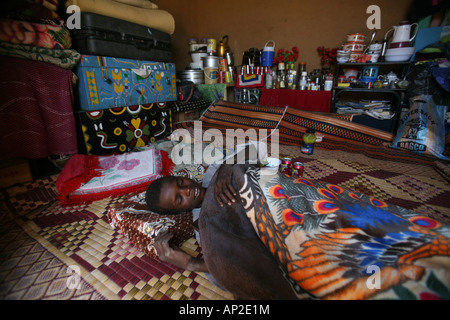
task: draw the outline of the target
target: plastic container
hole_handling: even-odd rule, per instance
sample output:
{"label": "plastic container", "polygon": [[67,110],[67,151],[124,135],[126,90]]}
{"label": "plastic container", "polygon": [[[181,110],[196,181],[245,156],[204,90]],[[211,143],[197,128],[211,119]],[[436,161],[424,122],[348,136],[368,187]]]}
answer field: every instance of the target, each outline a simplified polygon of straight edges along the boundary
{"label": "plastic container", "polygon": [[[265,67],[272,67],[275,53],[275,41],[271,40],[269,40],[265,45],[262,54],[262,66]],[[273,46],[269,46],[270,41],[271,42],[273,43]]]}
{"label": "plastic container", "polygon": [[221,58],[214,56],[209,56],[202,58],[203,64],[205,83],[206,84],[213,84],[218,83],[219,60]]}
{"label": "plastic container", "polygon": [[317,138],[314,130],[308,129],[304,135],[303,136],[303,142],[301,147],[301,151],[303,154],[312,155],[313,153],[314,148],[314,144]]}

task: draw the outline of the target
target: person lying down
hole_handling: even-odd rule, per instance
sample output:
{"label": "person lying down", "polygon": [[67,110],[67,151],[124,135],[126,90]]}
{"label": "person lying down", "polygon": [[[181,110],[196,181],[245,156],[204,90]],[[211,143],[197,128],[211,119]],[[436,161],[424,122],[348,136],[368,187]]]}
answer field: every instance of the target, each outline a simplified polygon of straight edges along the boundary
{"label": "person lying down", "polygon": [[172,235],[167,233],[157,236],[155,247],[160,259],[191,271],[207,272],[215,283],[229,291],[238,299],[402,299],[413,296],[419,299],[430,297],[450,299],[450,229],[448,225],[410,211],[329,183],[285,176],[278,173],[267,176],[260,175],[260,167],[252,165],[230,165],[224,164],[208,168],[202,184],[183,177],[164,177],[153,182],[147,192],[147,204],[150,210],[162,214],[177,214],[191,210],[198,221],[198,241],[202,249],[203,258],[194,258],[177,248],[172,248],[169,244]]}
{"label": "person lying down", "polygon": [[[212,282],[219,286],[233,293],[237,299],[295,299],[296,296],[290,285],[283,276],[276,261],[270,256],[257,236],[249,221],[235,215],[228,215],[225,209],[224,213],[214,212],[212,221],[199,226],[200,232],[196,231],[196,237],[205,258],[195,258],[177,248],[173,248],[168,244],[173,235],[169,233],[162,233],[155,240],[154,245],[160,260],[167,262],[187,270],[199,272],[206,272]],[[232,183],[233,165],[222,164],[216,168],[209,167],[205,175],[202,185],[189,178],[172,176],[164,177],[154,181],[149,187],[146,194],[147,207],[152,211],[161,214],[177,214],[192,211],[195,225],[200,220],[201,210],[205,197],[214,197],[217,204],[222,208],[230,207],[238,202],[240,198]],[[201,231],[205,227],[216,236],[221,235],[221,241],[217,241],[212,247],[213,252],[220,249],[221,253],[210,259],[206,259],[206,249],[208,245],[202,238],[207,233]],[[215,260],[222,260],[224,255],[234,260],[231,264],[221,261],[216,265]],[[208,185],[213,175],[215,183],[210,187],[214,194],[208,194]],[[220,269],[221,276],[217,277],[211,270]],[[239,283],[236,289],[230,280]],[[246,282],[250,282],[243,291],[241,288]],[[233,251],[232,256],[228,255],[230,250]],[[223,276],[229,279],[222,280]]]}
{"label": "person lying down", "polygon": [[[185,177],[177,176],[167,176],[154,181],[149,187],[146,194],[146,200],[148,208],[153,212],[166,215],[172,215],[193,211],[194,223],[197,223],[202,203],[205,196],[210,176],[213,171],[207,170],[207,174],[203,186],[194,180]],[[157,251],[160,259],[191,271],[209,272],[203,259],[196,259],[180,250],[174,250],[167,244],[172,236],[170,233],[165,233],[159,237],[154,245]],[[216,195],[216,199],[221,206],[228,205],[236,201],[237,194],[231,184],[231,165],[224,165],[219,168],[218,172]]]}

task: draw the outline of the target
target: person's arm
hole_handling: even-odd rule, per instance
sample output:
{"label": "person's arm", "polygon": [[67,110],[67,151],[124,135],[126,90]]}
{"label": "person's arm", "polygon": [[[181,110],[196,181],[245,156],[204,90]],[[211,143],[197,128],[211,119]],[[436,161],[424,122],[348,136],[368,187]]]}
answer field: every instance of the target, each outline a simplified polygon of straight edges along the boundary
{"label": "person's arm", "polygon": [[158,254],[159,259],[162,261],[167,262],[179,267],[190,271],[201,272],[208,272],[207,267],[203,259],[198,259],[191,256],[185,252],[177,248],[172,248],[169,243],[169,241],[173,236],[173,234],[169,232],[164,232],[156,237],[155,241],[154,246]]}
{"label": "person's arm", "polygon": [[229,164],[222,164],[218,170],[216,179],[214,183],[214,194],[217,201],[222,208],[224,204],[231,205],[231,203],[236,201],[237,192],[235,190],[232,185],[233,165]]}
{"label": "person's arm", "polygon": [[[259,159],[255,156],[258,154],[254,146],[247,145],[247,146],[234,154],[230,163],[231,156],[219,167],[214,185],[214,193],[215,197],[219,204],[222,208],[224,204],[230,205],[236,201],[237,193],[232,184],[233,165],[238,164],[243,161],[246,163],[252,158],[259,163]],[[254,157],[250,156],[250,152],[256,153],[252,156]]]}

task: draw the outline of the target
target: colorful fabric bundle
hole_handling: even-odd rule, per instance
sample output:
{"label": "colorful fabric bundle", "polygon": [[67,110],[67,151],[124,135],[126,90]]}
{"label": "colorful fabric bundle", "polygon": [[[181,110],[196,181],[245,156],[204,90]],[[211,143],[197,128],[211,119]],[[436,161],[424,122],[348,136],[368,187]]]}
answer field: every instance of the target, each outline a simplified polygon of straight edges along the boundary
{"label": "colorful fabric bundle", "polygon": [[0,19],[0,40],[6,42],[22,44],[52,49],[70,49],[72,42],[69,32],[65,27],[46,24],[32,23],[34,22],[19,21],[8,19]]}
{"label": "colorful fabric bundle", "polygon": [[21,44],[17,44],[0,41],[0,55],[8,56],[18,58],[31,60],[40,61],[51,63],[62,68],[69,69],[73,69],[77,65],[81,58],[81,55],[77,51],[70,49],[51,49],[27,45]]}
{"label": "colorful fabric bundle", "polygon": [[246,74],[244,75],[236,75],[235,84],[236,88],[244,88],[242,87],[251,88],[260,88],[264,87],[264,75],[250,74]]}
{"label": "colorful fabric bundle", "polygon": [[196,86],[200,92],[203,98],[207,99],[211,102],[218,100],[224,100],[224,96],[226,93],[226,84],[216,83],[218,84],[197,84]]}
{"label": "colorful fabric bundle", "polygon": [[41,23],[45,23],[61,25],[64,21],[57,13],[58,5],[58,0],[15,0],[13,1],[0,1],[0,17],[2,18]]}

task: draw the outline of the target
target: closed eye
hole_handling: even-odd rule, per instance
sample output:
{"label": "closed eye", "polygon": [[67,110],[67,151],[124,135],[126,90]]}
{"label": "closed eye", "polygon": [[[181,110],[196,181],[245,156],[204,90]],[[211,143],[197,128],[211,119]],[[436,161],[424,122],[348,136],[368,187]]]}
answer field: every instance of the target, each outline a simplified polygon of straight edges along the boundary
{"label": "closed eye", "polygon": [[183,200],[182,196],[181,195],[177,195],[176,198],[176,200],[175,200],[177,204],[181,205]]}

